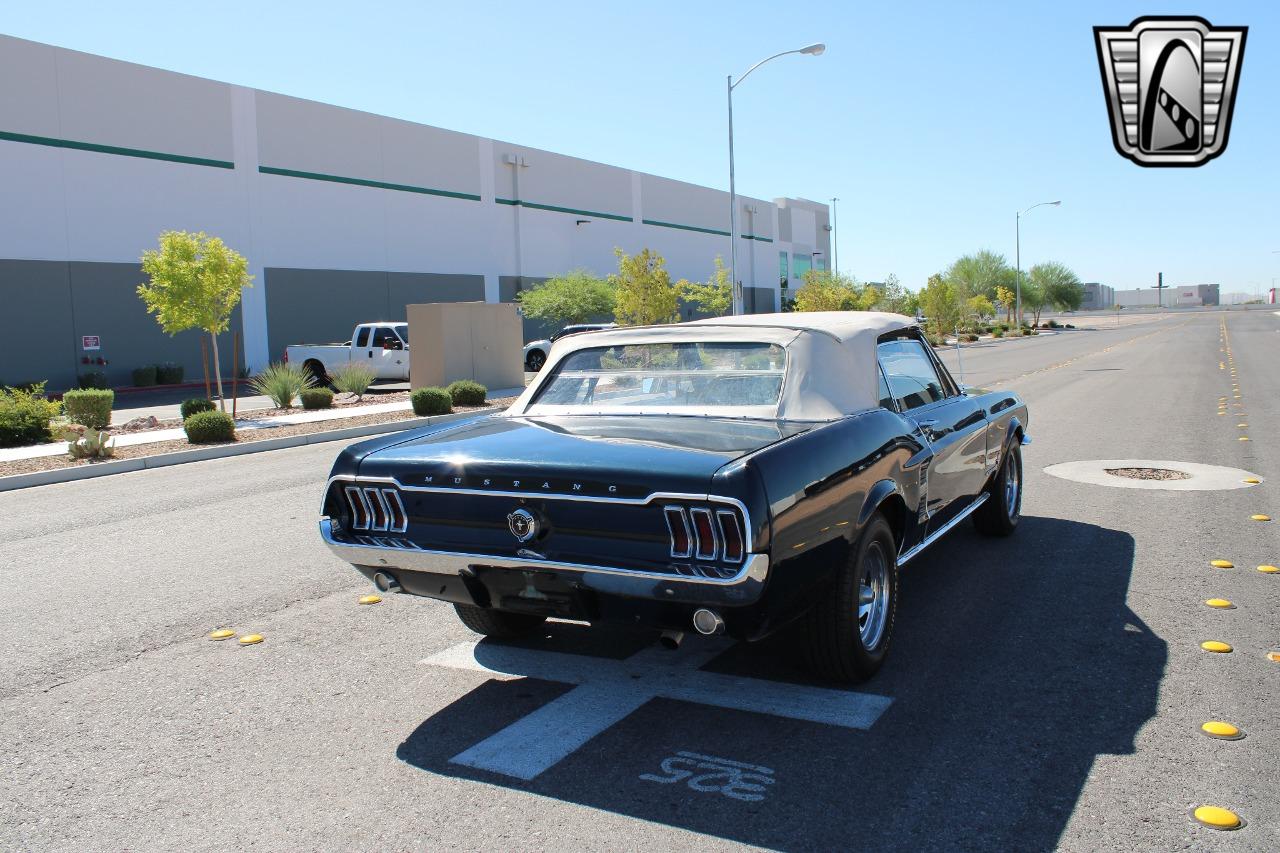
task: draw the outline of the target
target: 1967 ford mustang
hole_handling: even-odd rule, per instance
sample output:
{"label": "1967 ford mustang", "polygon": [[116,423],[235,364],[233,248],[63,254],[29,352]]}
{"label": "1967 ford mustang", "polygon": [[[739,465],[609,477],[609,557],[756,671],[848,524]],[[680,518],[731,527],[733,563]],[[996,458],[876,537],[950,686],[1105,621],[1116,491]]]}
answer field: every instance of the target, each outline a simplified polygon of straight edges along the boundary
{"label": "1967 ford mustang", "polygon": [[757,315],[575,334],[554,343],[546,367],[507,412],[362,442],[341,452],[325,492],[320,530],[326,544],[381,589],[451,601],[464,624],[482,634],[509,638],[536,631],[547,617],[656,627],[671,644],[689,630],[756,640],[795,622],[815,673],[836,680],[866,679],[880,667],[893,637],[900,567],[968,516],[986,535],[1009,535],[1019,520],[1027,409],[1011,391],[976,391],[957,385],[911,318],[887,313],[837,312]]}

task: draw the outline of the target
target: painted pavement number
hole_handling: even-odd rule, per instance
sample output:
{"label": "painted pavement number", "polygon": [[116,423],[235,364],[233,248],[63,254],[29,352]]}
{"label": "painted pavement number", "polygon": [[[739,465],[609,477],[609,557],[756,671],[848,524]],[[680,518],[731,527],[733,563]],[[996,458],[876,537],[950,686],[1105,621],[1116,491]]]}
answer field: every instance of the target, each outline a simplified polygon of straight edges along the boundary
{"label": "painted pavement number", "polygon": [[703,792],[718,792],[729,798],[752,802],[765,800],[766,786],[775,784],[774,771],[766,767],[685,751],[680,752],[661,761],[660,767],[665,775],[646,773],[638,776],[642,780],[666,784],[673,784],[687,779],[687,786],[693,790]]}
{"label": "painted pavement number", "polygon": [[526,677],[578,686],[450,759],[453,763],[525,780],[532,780],[652,699],[665,698],[853,729],[869,729],[892,702],[889,697],[699,671],[731,645],[728,641],[688,641],[675,651],[652,647],[621,660],[503,646],[484,641],[458,644],[424,660],[424,664],[514,678]]}

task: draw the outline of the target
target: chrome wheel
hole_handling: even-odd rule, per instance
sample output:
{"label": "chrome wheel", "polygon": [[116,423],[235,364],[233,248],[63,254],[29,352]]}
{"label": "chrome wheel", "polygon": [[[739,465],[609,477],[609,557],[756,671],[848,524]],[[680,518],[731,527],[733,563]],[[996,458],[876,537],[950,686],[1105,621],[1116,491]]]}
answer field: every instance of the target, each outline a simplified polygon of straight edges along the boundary
{"label": "chrome wheel", "polygon": [[873,542],[865,553],[863,571],[859,580],[858,597],[858,619],[860,636],[863,647],[870,652],[878,646],[883,635],[887,621],[889,602],[888,558],[880,542]]}
{"label": "chrome wheel", "polygon": [[1016,518],[1019,510],[1020,490],[1020,465],[1015,453],[1010,453],[1006,461],[1005,484],[1005,493],[1006,513],[1010,519]]}

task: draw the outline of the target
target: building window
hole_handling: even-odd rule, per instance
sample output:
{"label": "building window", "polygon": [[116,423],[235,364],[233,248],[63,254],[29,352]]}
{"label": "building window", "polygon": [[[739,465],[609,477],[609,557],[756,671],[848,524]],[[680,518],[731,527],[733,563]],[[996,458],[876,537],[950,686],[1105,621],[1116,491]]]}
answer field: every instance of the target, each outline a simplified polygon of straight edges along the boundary
{"label": "building window", "polygon": [[812,255],[796,254],[793,257],[793,267],[792,274],[794,279],[803,279],[804,275],[812,268]]}
{"label": "building window", "polygon": [[814,268],[819,271],[826,271],[826,262],[825,258],[821,257],[814,257]]}
{"label": "building window", "polygon": [[785,289],[789,287],[789,274],[788,253],[785,251],[779,251],[780,288]]}

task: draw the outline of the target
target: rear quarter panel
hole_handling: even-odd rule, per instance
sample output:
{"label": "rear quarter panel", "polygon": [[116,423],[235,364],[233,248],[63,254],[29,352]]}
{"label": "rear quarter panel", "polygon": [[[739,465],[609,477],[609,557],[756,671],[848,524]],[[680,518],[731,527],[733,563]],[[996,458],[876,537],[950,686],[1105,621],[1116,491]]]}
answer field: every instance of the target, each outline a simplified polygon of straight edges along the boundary
{"label": "rear quarter panel", "polygon": [[903,417],[880,408],[836,421],[762,450],[739,463],[760,484],[770,523],[767,541],[772,563],[762,606],[762,634],[799,615],[811,602],[815,590],[830,580],[847,559],[863,528],[869,496],[883,497],[881,483],[889,482],[905,506],[904,527],[896,532],[905,537],[908,547],[917,535],[915,519],[919,503],[919,466],[929,452],[911,433]]}

